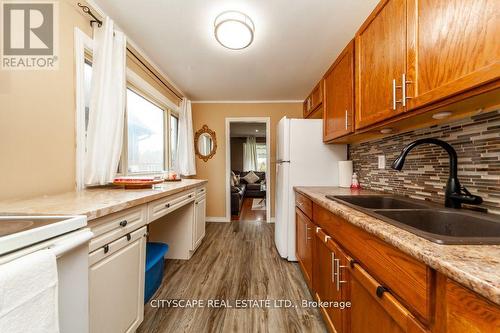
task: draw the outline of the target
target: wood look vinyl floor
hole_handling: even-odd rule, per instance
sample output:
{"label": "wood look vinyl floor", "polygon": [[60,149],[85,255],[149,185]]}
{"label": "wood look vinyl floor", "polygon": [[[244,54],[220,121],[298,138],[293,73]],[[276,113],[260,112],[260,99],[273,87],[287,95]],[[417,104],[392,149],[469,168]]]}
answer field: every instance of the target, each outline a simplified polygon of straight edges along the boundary
{"label": "wood look vinyl floor", "polygon": [[232,216],[232,220],[235,221],[266,221],[266,210],[252,210],[252,206],[254,198],[249,197],[245,197],[243,200],[241,211],[239,216]]}
{"label": "wood look vinyl floor", "polygon": [[[301,300],[312,300],[297,263],[291,263],[279,257],[274,245],[274,224],[258,222],[234,221],[230,223],[207,223],[206,235],[202,243],[190,261],[174,260],[166,260],[165,275],[162,285],[152,299],[157,300],[204,300],[205,306],[188,308],[172,307],[152,307],[149,302],[145,307],[145,318],[137,332],[266,332],[326,332],[319,310],[301,306]],[[227,300],[227,304],[236,305],[236,300],[272,300],[291,300],[294,307],[263,307],[251,308],[207,307],[209,299]]]}

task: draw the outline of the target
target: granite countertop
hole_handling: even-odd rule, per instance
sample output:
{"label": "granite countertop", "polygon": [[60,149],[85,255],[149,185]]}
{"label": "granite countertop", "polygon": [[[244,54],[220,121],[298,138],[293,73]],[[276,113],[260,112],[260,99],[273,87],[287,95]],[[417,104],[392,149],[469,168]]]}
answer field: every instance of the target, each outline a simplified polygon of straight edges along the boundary
{"label": "granite countertop", "polygon": [[325,195],[343,195],[374,194],[378,192],[363,190],[353,192],[349,189],[334,187],[295,187],[295,190],[310,198],[314,202],[351,223],[378,237],[397,248],[474,291],[495,303],[500,305],[500,245],[442,245],[434,243],[362,212],[325,197]]}
{"label": "granite countertop", "polygon": [[0,201],[0,214],[5,215],[14,215],[18,214],[27,215],[86,215],[89,221],[110,214],[164,197],[201,186],[207,183],[207,180],[187,179],[176,182],[167,182],[157,185],[151,189],[124,189],[120,187],[104,187],[84,190],[79,192],[74,191],[58,194],[19,200],[8,200]]}

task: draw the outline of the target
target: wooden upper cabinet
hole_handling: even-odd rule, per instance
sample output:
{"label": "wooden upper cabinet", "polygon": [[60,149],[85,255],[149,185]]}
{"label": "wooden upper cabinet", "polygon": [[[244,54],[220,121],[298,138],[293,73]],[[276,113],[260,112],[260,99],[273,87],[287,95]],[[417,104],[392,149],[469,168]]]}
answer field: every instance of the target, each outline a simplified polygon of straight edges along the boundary
{"label": "wooden upper cabinet", "polygon": [[496,79],[500,76],[500,0],[449,0],[445,1],[427,0],[407,0],[408,50],[408,81],[407,88],[409,100],[407,104],[409,109],[415,108],[454,95]]}
{"label": "wooden upper cabinet", "polygon": [[313,116],[313,114],[316,114],[318,110],[319,110],[323,103],[323,80],[320,80],[309,95],[304,102],[304,104],[303,108],[304,114],[303,113],[304,118],[309,118]]}
{"label": "wooden upper cabinet", "polygon": [[312,110],[316,110],[315,109],[322,104],[323,100],[323,92],[322,79],[316,86],[313,90],[311,94],[312,102]]}
{"label": "wooden upper cabinet", "polygon": [[451,97],[458,101],[462,98],[456,95],[468,92],[463,98],[496,88],[498,84],[493,84],[487,90],[475,89],[500,78],[500,44],[497,39],[500,34],[500,1],[490,0],[449,0],[445,1],[425,0],[383,0],[377,7],[359,30],[355,37],[356,52],[356,129],[361,129],[389,119],[401,113],[423,107]]}
{"label": "wooden upper cabinet", "polygon": [[323,141],[327,142],[353,132],[354,128],[354,41],[351,41],[341,53],[324,77],[323,120],[324,131],[323,134]]}
{"label": "wooden upper cabinet", "polygon": [[356,130],[376,123],[397,115],[403,111],[400,101],[402,89],[395,87],[401,84],[400,80],[406,69],[406,0],[387,0],[381,2],[356,34],[355,43],[356,69]]}

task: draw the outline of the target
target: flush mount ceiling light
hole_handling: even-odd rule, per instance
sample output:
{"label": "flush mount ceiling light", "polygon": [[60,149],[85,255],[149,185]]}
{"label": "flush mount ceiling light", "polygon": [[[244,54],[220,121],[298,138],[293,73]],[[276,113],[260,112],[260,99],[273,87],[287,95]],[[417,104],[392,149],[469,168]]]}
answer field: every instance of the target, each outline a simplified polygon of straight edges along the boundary
{"label": "flush mount ceiling light", "polygon": [[216,40],[223,46],[229,49],[236,50],[240,50],[246,48],[253,42],[255,27],[249,16],[241,12],[235,11],[226,11],[217,16],[214,23],[214,32]]}

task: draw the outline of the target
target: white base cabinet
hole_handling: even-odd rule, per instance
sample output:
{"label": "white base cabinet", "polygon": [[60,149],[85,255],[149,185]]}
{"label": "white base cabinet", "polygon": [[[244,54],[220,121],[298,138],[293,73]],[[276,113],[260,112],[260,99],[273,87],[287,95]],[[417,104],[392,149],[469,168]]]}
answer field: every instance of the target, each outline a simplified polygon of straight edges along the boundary
{"label": "white base cabinet", "polygon": [[144,312],[145,264],[147,235],[149,230],[149,241],[168,243],[170,248],[167,254],[168,259],[190,259],[205,235],[206,207],[206,187],[198,187],[115,213],[91,222],[91,229],[95,236],[90,242],[89,271],[90,333],[114,333],[135,332],[143,320]]}
{"label": "white base cabinet", "polygon": [[197,196],[195,203],[195,215],[194,230],[193,245],[193,249],[196,249],[200,244],[205,235],[206,211],[206,195],[202,194],[204,195]]}
{"label": "white base cabinet", "polygon": [[143,227],[91,253],[89,258],[90,262],[89,276],[90,282],[90,333],[134,332],[143,320],[144,306],[144,289],[146,234],[146,227]]}

